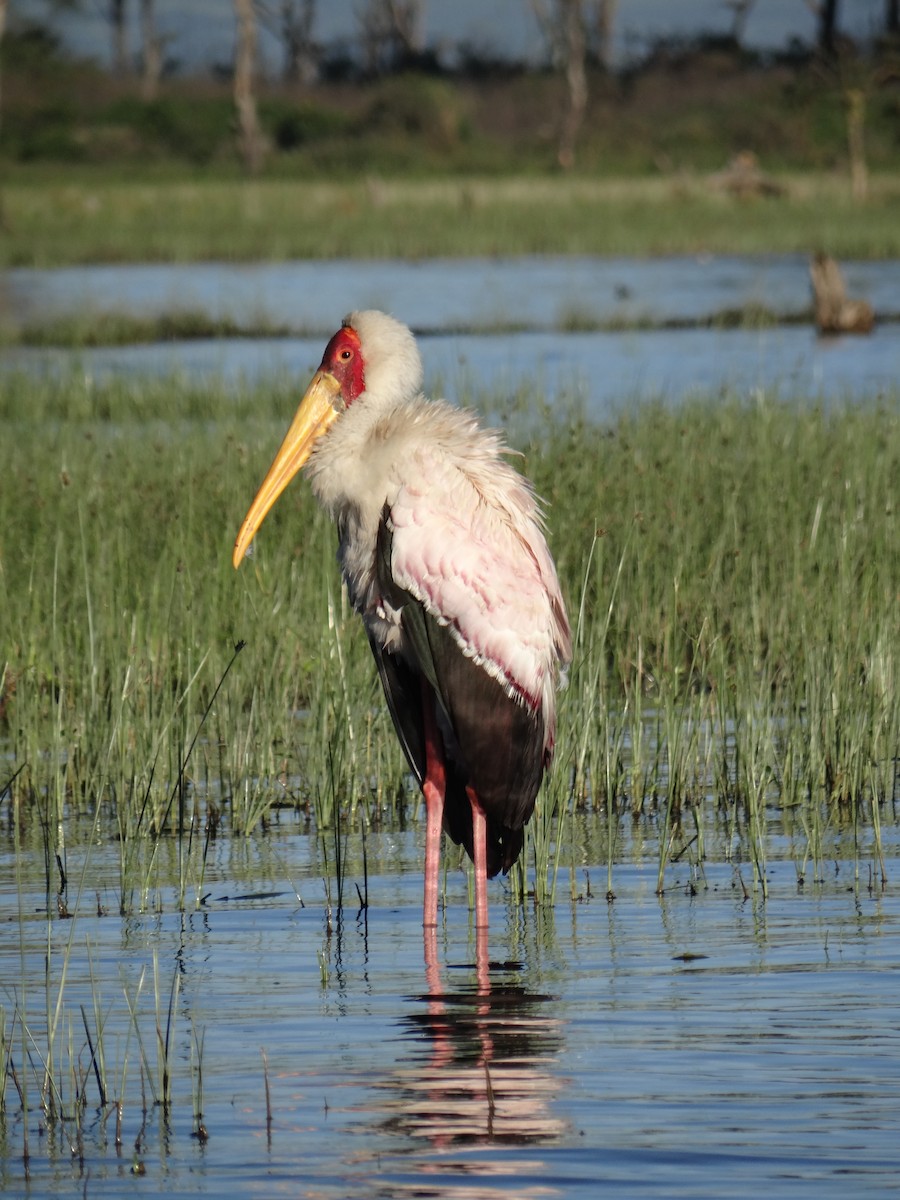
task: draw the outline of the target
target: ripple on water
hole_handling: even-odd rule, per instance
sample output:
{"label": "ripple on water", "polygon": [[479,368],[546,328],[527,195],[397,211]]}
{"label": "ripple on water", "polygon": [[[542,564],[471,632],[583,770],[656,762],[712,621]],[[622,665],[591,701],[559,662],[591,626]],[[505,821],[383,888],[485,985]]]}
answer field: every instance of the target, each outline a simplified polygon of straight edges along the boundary
{"label": "ripple on water", "polygon": [[[68,1096],[66,1038],[73,1044],[88,1094],[79,1162],[72,1123],[41,1138],[33,1111],[29,1195],[48,1195],[75,1182],[91,1195],[118,1195],[134,1160],[142,1164],[141,1192],[240,1195],[519,1197],[574,1196],[758,1197],[761,1189],[820,1198],[889,1190],[900,1170],[896,1125],[900,1086],[895,962],[900,961],[900,908],[895,895],[848,891],[844,873],[798,891],[793,863],[771,863],[769,900],[744,899],[731,865],[707,864],[706,883],[695,895],[675,870],[666,897],[655,897],[656,862],[618,865],[614,905],[599,897],[542,915],[493,905],[489,973],[477,970],[462,877],[450,877],[450,901],[431,970],[424,964],[416,836],[389,846],[403,867],[369,878],[370,911],[327,920],[320,881],[303,873],[316,857],[300,835],[280,839],[277,863],[300,867],[289,882],[262,853],[253,872],[235,881],[224,849],[212,855],[203,908],[182,917],[165,896],[164,912],[98,917],[93,901],[72,921],[16,920],[13,855],[0,856],[0,883],[9,915],[0,944],[3,1000],[12,1061],[21,1075],[21,1015],[37,1047],[46,1042],[45,956],[49,942],[52,1004],[67,956],[62,1012],[67,1037],[56,1043],[61,1096]],[[80,1006],[92,1028],[102,1012],[107,1072],[123,1101],[121,1158],[113,1146],[114,1119],[98,1117]],[[154,962],[165,1028],[172,979],[178,978],[171,1043],[173,1102],[169,1116],[140,1102],[157,1084]],[[4,1192],[23,1187],[19,1099],[7,1081],[7,1124],[0,1169]],[[194,1103],[201,1083],[205,1143],[193,1137]],[[20,879],[40,879],[43,865],[19,860]],[[114,849],[96,848],[98,873],[111,866]],[[23,896],[23,909],[41,906],[37,888]],[[31,1104],[36,1103],[40,1070],[31,1069]],[[267,1127],[266,1076],[272,1123]]]}

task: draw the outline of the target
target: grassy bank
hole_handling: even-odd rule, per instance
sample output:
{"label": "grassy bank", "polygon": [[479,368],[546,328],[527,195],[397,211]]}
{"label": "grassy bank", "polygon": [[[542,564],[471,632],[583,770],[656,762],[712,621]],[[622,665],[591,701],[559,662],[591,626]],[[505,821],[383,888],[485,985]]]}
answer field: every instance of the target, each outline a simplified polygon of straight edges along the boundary
{"label": "grassy bank", "polygon": [[[158,840],[176,830],[249,832],[278,804],[304,808],[319,825],[399,820],[414,803],[357,620],[342,598],[334,565],[334,533],[298,485],[270,517],[256,555],[237,575],[228,561],[235,531],[294,405],[289,390],[267,385],[236,395],[174,382],[100,385],[76,377],[59,384],[7,379],[0,397],[0,417],[15,449],[0,499],[0,600],[4,616],[0,652],[0,736],[11,803],[46,836],[74,813],[92,814],[121,843],[121,906],[139,905],[152,874]],[[900,715],[900,541],[897,537],[896,480],[900,474],[900,424],[895,396],[884,406],[826,415],[801,403],[697,402],[676,413],[645,406],[608,431],[587,425],[577,412],[554,415],[524,447],[526,469],[550,503],[551,538],[576,626],[576,655],[562,711],[558,761],[532,848],[547,868],[553,816],[583,808],[616,821],[627,811],[659,822],[661,879],[669,854],[690,841],[700,809],[712,804],[733,827],[763,884],[767,824],[772,814],[798,838],[798,871],[821,856],[821,829],[832,823],[876,829],[881,805],[896,798]],[[528,396],[509,404],[483,398],[498,420],[532,409]]]}
{"label": "grassy bank", "polygon": [[[241,171],[231,81],[223,75],[166,73],[153,100],[142,97],[138,79],[70,59],[47,32],[8,29],[2,43],[3,119],[0,131],[0,265],[54,265],[77,262],[508,254],[552,252],[630,254],[825,250],[841,258],[899,255],[896,56],[888,41],[863,55],[846,46],[834,63],[812,52],[760,57],[725,39],[661,40],[645,59],[614,75],[589,68],[587,107],[578,139],[574,171],[559,173],[559,136],[568,102],[562,71],[481,60],[472,46],[462,47],[456,71],[404,70],[378,78],[333,62],[315,85],[259,78],[257,99],[267,152],[258,178],[250,182]],[[853,95],[863,106],[860,129],[871,186],[866,202],[851,202],[847,107]],[[723,176],[736,161],[750,165],[750,191],[728,191]]]}
{"label": "grassy bank", "polygon": [[657,178],[608,179],[525,177],[339,182],[311,182],[268,179],[250,182],[237,178],[156,179],[37,171],[9,179],[1,190],[0,266],[52,266],[100,262],[233,260],[237,261],[348,257],[419,257],[551,253],[622,255],[794,252],[808,254],[821,249],[840,258],[900,257],[900,176],[875,176],[867,203],[853,202],[845,178],[827,173],[785,176],[783,196],[739,200],[714,187],[707,176],[693,172]]}
{"label": "grassy bank", "polygon": [[[300,326],[273,322],[266,314],[241,323],[229,317],[216,317],[197,309],[185,309],[148,317],[132,316],[124,312],[97,313],[87,308],[70,316],[46,319],[38,318],[18,328],[0,324],[0,346],[56,347],[77,350],[94,347],[148,345],[171,341],[254,338],[270,339],[315,336],[319,331]],[[752,302],[698,317],[656,319],[646,316],[615,315],[607,318],[579,310],[561,314],[554,326],[559,333],[620,332],[654,329],[762,329],[782,325],[812,324],[814,317],[812,307],[785,313]],[[500,318],[490,323],[489,329],[492,334],[521,332],[521,321]],[[453,334],[485,333],[486,325],[477,321],[470,326],[454,325]],[[900,312],[879,311],[879,323],[900,320]]]}

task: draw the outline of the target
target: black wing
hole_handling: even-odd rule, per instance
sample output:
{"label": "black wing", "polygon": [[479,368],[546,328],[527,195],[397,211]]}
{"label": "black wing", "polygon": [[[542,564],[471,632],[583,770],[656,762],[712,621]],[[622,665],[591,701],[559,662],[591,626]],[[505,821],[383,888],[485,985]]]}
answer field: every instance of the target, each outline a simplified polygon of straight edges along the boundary
{"label": "black wing", "polygon": [[409,649],[406,658],[389,652],[370,639],[391,715],[409,764],[421,785],[425,774],[423,703],[431,695],[444,739],[448,771],[444,826],[450,837],[472,853],[472,816],[465,786],[472,785],[486,814],[488,825],[488,871],[490,875],[509,868],[521,852],[524,825],[531,816],[545,766],[543,716],[510,698],[497,680],[461,650],[450,628],[430,616],[418,600],[395,584],[391,569],[392,533],[386,508],[377,541],[376,570],[380,593],[401,615],[401,623]]}

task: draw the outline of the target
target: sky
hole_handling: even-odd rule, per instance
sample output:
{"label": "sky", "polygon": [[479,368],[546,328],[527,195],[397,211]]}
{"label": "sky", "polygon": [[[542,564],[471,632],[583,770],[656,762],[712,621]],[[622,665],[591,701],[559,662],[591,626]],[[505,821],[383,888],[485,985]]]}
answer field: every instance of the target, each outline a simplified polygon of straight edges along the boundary
{"label": "sky", "polygon": [[[425,0],[425,36],[430,47],[466,41],[512,59],[540,60],[544,48],[531,0]],[[727,32],[732,22],[727,0],[618,0],[613,55],[619,63],[642,53],[649,44],[666,36],[683,37],[703,32]],[[231,62],[234,38],[233,0],[156,0],[158,33],[168,37],[167,55],[189,69]],[[744,43],[756,49],[783,49],[793,37],[809,45],[815,38],[815,20],[806,0],[756,0],[745,29]],[[106,20],[107,0],[81,0],[79,12],[53,18],[54,26],[63,32],[66,45],[74,52],[109,65],[110,37]],[[358,15],[366,0],[318,0],[315,30],[317,41],[332,44],[357,37]],[[855,38],[869,38],[883,24],[884,0],[840,0],[840,29]],[[264,69],[277,74],[282,52],[275,38],[262,32],[260,48]],[[52,7],[51,0],[10,0],[11,15],[45,16]],[[130,38],[131,51],[138,53],[137,0],[125,0],[134,20]]]}

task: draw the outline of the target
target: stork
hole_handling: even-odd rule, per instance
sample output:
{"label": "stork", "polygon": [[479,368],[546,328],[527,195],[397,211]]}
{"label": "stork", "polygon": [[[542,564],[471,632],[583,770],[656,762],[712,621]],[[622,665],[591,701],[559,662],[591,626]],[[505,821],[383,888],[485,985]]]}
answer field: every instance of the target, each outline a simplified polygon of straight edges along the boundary
{"label": "stork", "polygon": [[537,793],[554,750],[557,691],[571,656],[571,635],[556,570],[545,539],[540,505],[529,483],[507,461],[508,450],[498,433],[482,428],[474,416],[442,400],[427,400],[421,393],[423,370],[415,340],[409,328],[381,311],[352,312],[329,341],[322,360],[237,535],[232,562],[238,567],[270,508],[303,466],[315,497],[336,522],[339,536],[338,559],[351,602],[363,620],[398,738],[424,796],[426,815],[424,922],[426,929],[436,926],[441,831],[463,846],[475,864],[475,929],[488,927],[487,878],[508,870],[519,856]]}

